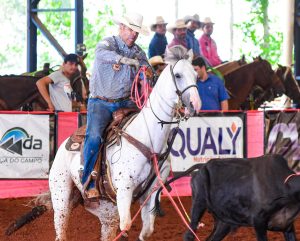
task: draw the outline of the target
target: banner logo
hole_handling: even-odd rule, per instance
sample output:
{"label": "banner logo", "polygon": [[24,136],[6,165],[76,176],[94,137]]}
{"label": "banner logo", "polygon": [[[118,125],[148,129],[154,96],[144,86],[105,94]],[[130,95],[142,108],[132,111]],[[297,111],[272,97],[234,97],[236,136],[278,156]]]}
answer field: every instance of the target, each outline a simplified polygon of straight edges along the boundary
{"label": "banner logo", "polygon": [[18,127],[14,127],[14,128],[9,129],[2,137],[0,141],[0,148],[1,148],[13,154],[18,154],[22,156],[23,152],[23,149],[31,150],[30,149],[38,150],[42,149],[42,140],[40,139],[34,139],[33,136],[28,134],[27,131],[22,128]]}

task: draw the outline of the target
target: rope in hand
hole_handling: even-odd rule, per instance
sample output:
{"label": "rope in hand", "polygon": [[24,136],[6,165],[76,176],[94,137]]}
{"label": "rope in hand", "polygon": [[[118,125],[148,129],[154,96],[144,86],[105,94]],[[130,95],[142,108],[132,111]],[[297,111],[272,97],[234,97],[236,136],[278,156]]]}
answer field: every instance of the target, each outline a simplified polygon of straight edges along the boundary
{"label": "rope in hand", "polygon": [[150,94],[152,90],[152,89],[148,80],[147,79],[147,74],[146,76],[147,68],[146,66],[142,66],[139,70],[133,82],[131,89],[131,98],[133,102],[135,102],[138,108],[141,109],[144,107]]}

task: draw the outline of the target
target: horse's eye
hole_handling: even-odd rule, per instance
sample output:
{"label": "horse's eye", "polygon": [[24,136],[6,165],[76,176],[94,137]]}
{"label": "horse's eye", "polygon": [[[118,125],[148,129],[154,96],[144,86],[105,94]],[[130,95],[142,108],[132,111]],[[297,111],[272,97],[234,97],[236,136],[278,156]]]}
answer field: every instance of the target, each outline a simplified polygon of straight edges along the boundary
{"label": "horse's eye", "polygon": [[179,73],[176,73],[175,75],[175,79],[176,77],[177,79],[182,77],[181,76]]}

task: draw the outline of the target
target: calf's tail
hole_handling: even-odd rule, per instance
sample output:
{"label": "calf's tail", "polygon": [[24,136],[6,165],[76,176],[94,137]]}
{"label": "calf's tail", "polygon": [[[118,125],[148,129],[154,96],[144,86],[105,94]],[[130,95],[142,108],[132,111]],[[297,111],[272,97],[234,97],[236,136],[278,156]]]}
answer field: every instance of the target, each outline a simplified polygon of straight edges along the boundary
{"label": "calf's tail", "polygon": [[[202,164],[197,164],[191,167],[185,171],[174,177],[166,182],[165,185],[169,192],[172,190],[170,183],[174,182],[176,180],[180,179],[180,178],[188,175],[194,171],[195,170],[201,169],[205,164],[204,164],[200,163]],[[157,192],[155,198],[155,205],[152,211],[156,216],[160,216],[160,217],[164,216],[164,213],[160,206],[160,194],[163,189],[164,188],[160,187]]]}

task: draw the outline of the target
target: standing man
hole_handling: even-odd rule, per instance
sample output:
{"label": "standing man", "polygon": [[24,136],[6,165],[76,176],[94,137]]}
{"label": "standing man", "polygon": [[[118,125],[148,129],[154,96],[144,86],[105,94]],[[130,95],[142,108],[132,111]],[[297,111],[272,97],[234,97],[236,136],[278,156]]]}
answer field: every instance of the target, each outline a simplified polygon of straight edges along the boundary
{"label": "standing man", "polygon": [[47,103],[48,105],[48,111],[52,111],[56,110],[60,111],[71,112],[72,110],[72,97],[71,99],[72,88],[70,82],[71,79],[78,70],[79,57],[75,54],[69,54],[65,56],[62,66],[59,70],[52,73],[51,74],[40,79],[36,83],[37,87],[40,93]]}
{"label": "standing man", "polygon": [[149,45],[148,53],[148,57],[151,58],[154,56],[163,56],[165,52],[166,47],[168,43],[167,44],[167,39],[165,35],[166,33],[166,27],[167,23],[164,20],[162,16],[157,16],[156,19],[155,23],[150,26],[150,29],[155,32],[155,33]]}
{"label": "standing man", "polygon": [[197,84],[200,97],[202,101],[202,105],[201,110],[221,110],[225,111],[228,110],[228,102],[229,96],[221,79],[215,75],[207,73],[206,69],[206,65],[204,60],[201,56],[192,61],[192,66],[193,64],[194,69],[197,73]]}
{"label": "standing man", "polygon": [[174,25],[168,26],[168,31],[174,35],[174,37],[170,44],[169,43],[168,48],[170,48],[176,45],[180,45],[188,49],[188,46],[186,38],[187,27],[183,19],[177,19]]}
{"label": "standing man", "polygon": [[99,191],[95,185],[95,181],[91,178],[91,174],[97,159],[100,145],[103,141],[103,135],[105,129],[112,119],[112,113],[117,110],[124,107],[134,107],[135,105],[130,99],[130,90],[135,76],[140,65],[146,64],[147,59],[145,54],[142,50],[135,42],[140,33],[146,35],[150,34],[146,27],[142,25],[144,17],[136,13],[127,14],[120,18],[114,19],[115,23],[119,25],[119,35],[105,38],[97,44],[93,69],[93,73],[90,80],[90,97],[88,102],[87,117],[87,124],[86,135],[83,152],[84,166],[82,178],[83,189],[85,190],[86,198],[93,199],[99,197]]}
{"label": "standing man", "polygon": [[193,51],[194,57],[202,56],[201,55],[201,53],[198,40],[195,37],[195,31],[201,27],[201,23],[199,19],[199,15],[198,14],[194,14],[196,15],[190,16],[189,15],[184,18],[185,23],[187,26],[187,33],[186,37],[187,41],[188,49],[192,49]]}
{"label": "standing man", "polygon": [[207,18],[205,18],[202,24],[203,35],[200,37],[199,42],[202,54],[208,61],[211,66],[216,66],[221,64],[222,62],[218,54],[217,50],[217,46],[215,41],[211,38],[211,34],[213,33],[213,26],[214,24],[208,16]]}

